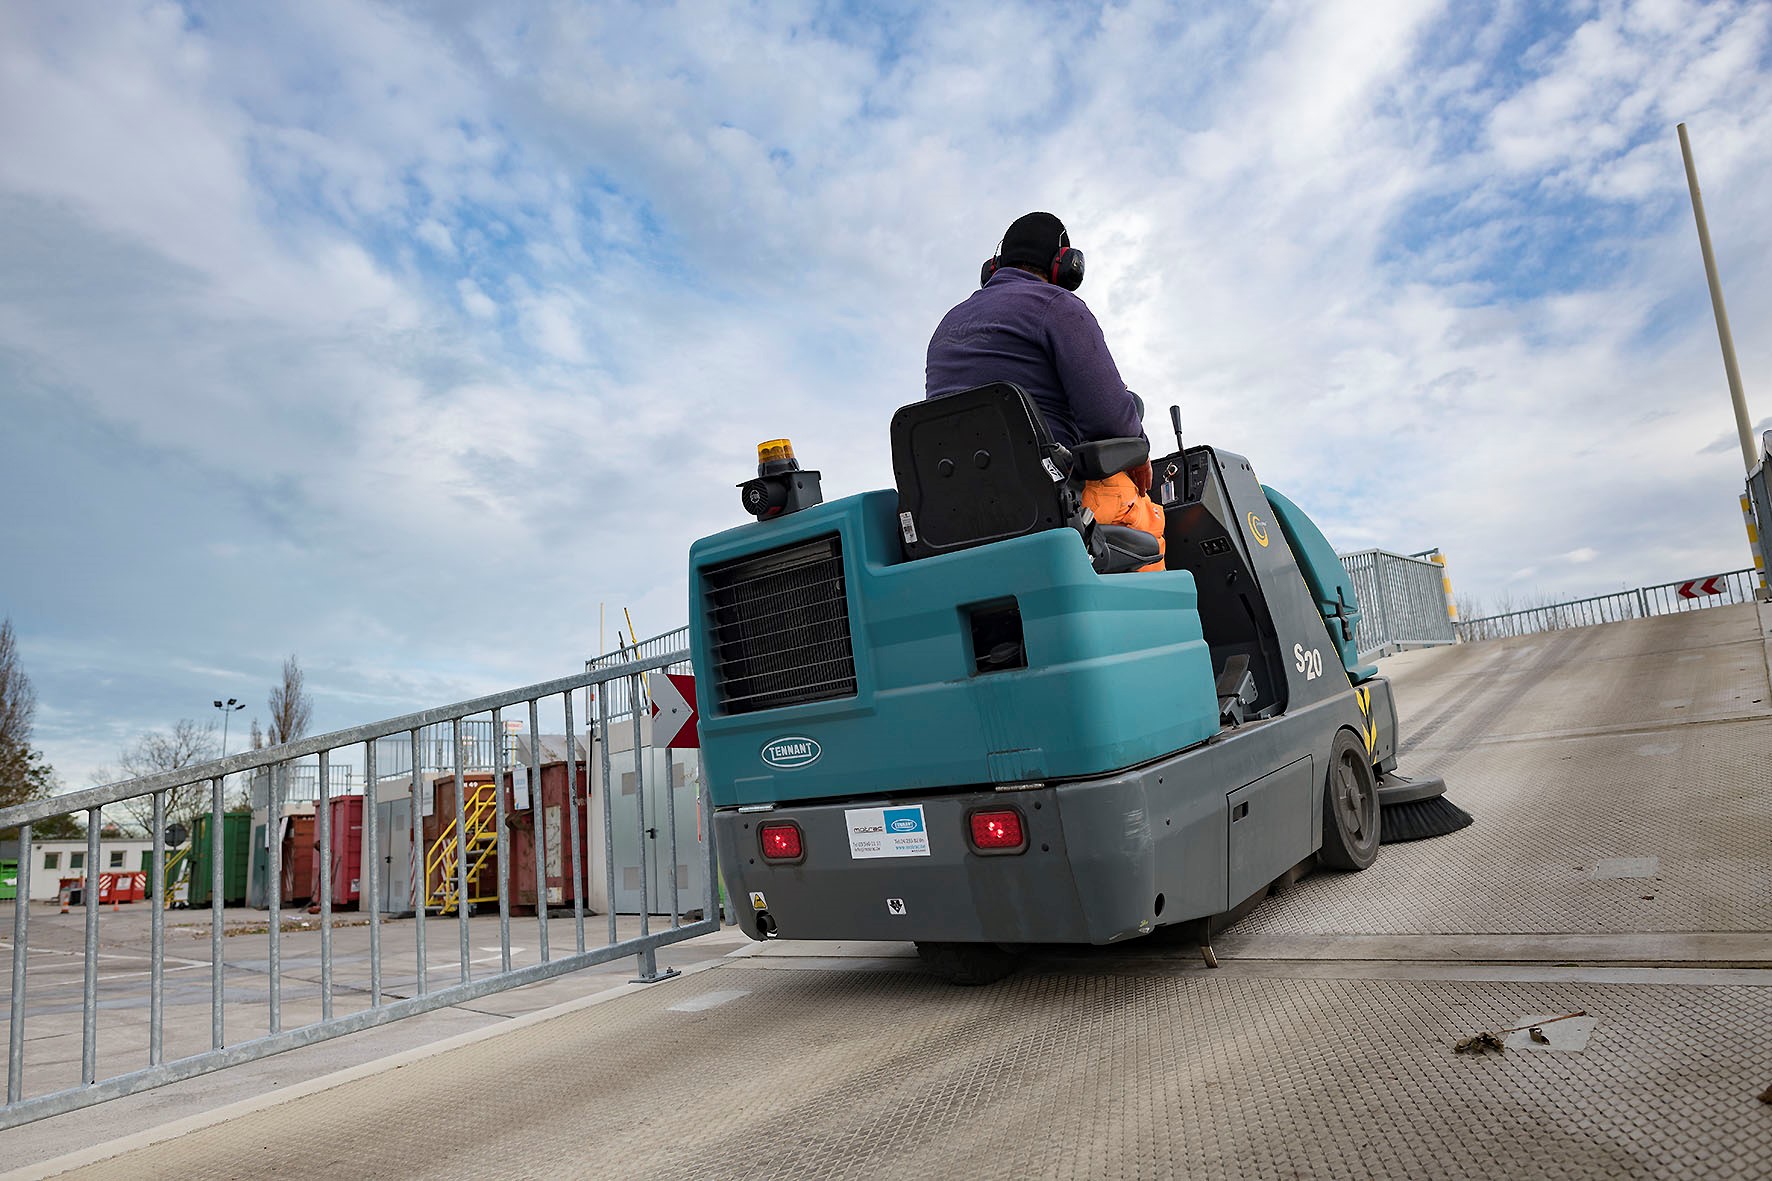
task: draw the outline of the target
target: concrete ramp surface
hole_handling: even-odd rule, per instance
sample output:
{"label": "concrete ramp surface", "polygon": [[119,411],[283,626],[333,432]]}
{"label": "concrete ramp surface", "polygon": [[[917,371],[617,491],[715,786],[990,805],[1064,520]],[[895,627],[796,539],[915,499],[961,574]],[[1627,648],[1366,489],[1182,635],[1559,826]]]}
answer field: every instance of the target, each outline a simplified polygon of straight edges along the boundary
{"label": "concrete ramp surface", "polygon": [[[1449,837],[1388,847],[1365,874],[1316,874],[1264,903],[1217,942],[1221,968],[1205,969],[1192,945],[1163,934],[1125,947],[1048,949],[1012,978],[981,989],[952,988],[923,973],[906,945],[758,944],[707,969],[131,1150],[77,1170],[80,1177],[676,1177],[1425,1178],[1764,1178],[1772,1169],[1772,1009],[1772,693],[1768,693],[1766,616],[1750,605],[1416,653],[1385,661],[1403,711],[1404,771],[1439,774],[1477,823]],[[1505,1053],[1455,1055],[1453,1043],[1482,1030],[1502,1034]]]}

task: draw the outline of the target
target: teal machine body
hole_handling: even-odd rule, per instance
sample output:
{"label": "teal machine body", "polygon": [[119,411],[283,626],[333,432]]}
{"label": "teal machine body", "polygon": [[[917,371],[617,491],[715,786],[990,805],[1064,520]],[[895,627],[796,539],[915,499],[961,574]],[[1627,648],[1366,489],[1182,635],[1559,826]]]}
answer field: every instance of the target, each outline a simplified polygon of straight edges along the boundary
{"label": "teal machine body", "polygon": [[[1047,942],[1106,943],[1232,912],[1313,860],[1362,869],[1378,854],[1378,778],[1395,767],[1396,717],[1387,680],[1356,660],[1357,598],[1332,549],[1302,510],[1257,481],[1247,459],[1209,447],[1192,447],[1155,461],[1167,550],[1162,571],[1107,574],[1085,519],[1061,495],[1056,512],[1022,512],[1022,496],[1043,504],[1073,458],[1024,423],[1020,390],[940,419],[937,408],[905,407],[893,424],[897,488],[819,503],[815,473],[786,472],[792,492],[741,486],[761,520],[700,539],[690,549],[691,653],[698,675],[699,734],[719,860],[741,927],[754,938],[908,939],[926,948],[985,948]],[[936,421],[922,441],[900,427],[907,414]]]}

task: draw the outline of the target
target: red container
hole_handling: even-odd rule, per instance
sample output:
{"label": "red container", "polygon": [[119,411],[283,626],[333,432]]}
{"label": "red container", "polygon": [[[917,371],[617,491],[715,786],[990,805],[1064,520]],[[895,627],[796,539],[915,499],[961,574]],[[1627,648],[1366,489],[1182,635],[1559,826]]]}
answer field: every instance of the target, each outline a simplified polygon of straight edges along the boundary
{"label": "red container", "polygon": [[281,849],[280,905],[298,905],[306,903],[312,896],[318,858],[315,837],[315,817],[311,815],[293,815],[285,818]]}
{"label": "red container", "polygon": [[[355,906],[359,903],[361,894],[362,854],[363,797],[358,794],[330,799],[329,840],[331,847],[332,903],[335,908]],[[321,859],[315,857],[310,883],[310,896],[316,905],[320,896]]]}
{"label": "red container", "polygon": [[145,872],[103,872],[98,875],[98,903],[127,903],[145,899]]}
{"label": "red container", "polygon": [[[568,788],[568,765],[562,761],[543,764],[540,770],[541,787],[526,809],[516,810],[509,776],[505,782],[505,803],[510,822],[508,891],[513,905],[533,911],[536,905],[536,847],[535,832],[538,816],[541,824],[547,907],[571,906],[578,890],[572,874],[570,811]],[[573,785],[578,799],[578,822],[581,871],[588,874],[590,854],[587,764],[580,762],[575,765]]]}

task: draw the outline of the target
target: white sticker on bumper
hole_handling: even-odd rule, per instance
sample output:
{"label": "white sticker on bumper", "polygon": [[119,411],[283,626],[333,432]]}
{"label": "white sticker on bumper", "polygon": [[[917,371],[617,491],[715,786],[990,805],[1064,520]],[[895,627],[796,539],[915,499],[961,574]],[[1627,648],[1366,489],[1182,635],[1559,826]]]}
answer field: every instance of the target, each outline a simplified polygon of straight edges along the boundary
{"label": "white sticker on bumper", "polygon": [[930,851],[923,807],[919,805],[845,810],[846,827],[852,859],[891,858],[929,856]]}

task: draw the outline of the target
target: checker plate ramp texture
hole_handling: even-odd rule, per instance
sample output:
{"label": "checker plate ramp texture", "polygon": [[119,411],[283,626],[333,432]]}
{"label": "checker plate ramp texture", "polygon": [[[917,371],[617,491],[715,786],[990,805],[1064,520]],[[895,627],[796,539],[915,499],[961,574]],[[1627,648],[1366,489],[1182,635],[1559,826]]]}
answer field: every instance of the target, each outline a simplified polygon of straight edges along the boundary
{"label": "checker plate ramp texture", "polygon": [[[733,967],[516,1031],[384,1077],[364,1079],[84,1170],[78,1176],[216,1178],[275,1172],[282,1178],[353,1176],[517,1177],[579,1174],[616,1177],[1507,1178],[1765,1177],[1772,1172],[1772,1112],[1752,1098],[1771,1065],[1762,1034],[1772,1027],[1772,989],[1360,980],[1275,980],[1224,974],[1136,978],[1032,973],[984,989],[959,990],[916,972],[763,970]],[[1450,1045],[1468,1032],[1511,1026],[1523,1015],[1584,1009],[1602,1016],[1585,1052],[1457,1056]],[[667,1009],[718,983],[751,994],[700,1014]]]}
{"label": "checker plate ramp texture", "polygon": [[[1450,797],[1477,815],[1476,825],[1444,838],[1388,847],[1363,874],[1318,874],[1271,898],[1219,940],[1221,969],[1205,970],[1190,942],[1168,932],[1118,948],[1051,949],[999,984],[959,990],[923,973],[895,944],[845,951],[789,944],[181,1136],[81,1170],[90,1177],[383,1176],[1245,1178],[1772,1178],[1772,1108],[1755,1097],[1772,1083],[1772,798],[1767,673],[1752,606],[1405,655],[1385,662],[1404,713],[1402,771],[1446,775]],[[1594,1019],[1581,1050],[1514,1047],[1501,1056],[1455,1056],[1455,1040],[1581,1009]],[[1658,878],[1596,878],[1598,862],[1653,858]],[[1619,967],[1692,958],[1711,966]],[[1710,954],[1661,954],[1710,942]],[[1614,951],[1582,963],[1599,940]]]}
{"label": "checker plate ramp texture", "polygon": [[[1751,605],[1407,654],[1384,662],[1400,703],[1401,773],[1445,776],[1448,798],[1476,816],[1476,824],[1447,837],[1386,847],[1374,866],[1358,875],[1318,874],[1265,904],[1234,929],[1236,934],[1584,933],[1766,931],[1772,914],[1772,788],[1767,787],[1772,734],[1766,664]],[[1592,870],[1601,859],[1658,857],[1659,879],[1594,880]]]}

